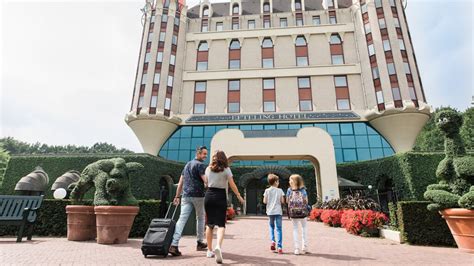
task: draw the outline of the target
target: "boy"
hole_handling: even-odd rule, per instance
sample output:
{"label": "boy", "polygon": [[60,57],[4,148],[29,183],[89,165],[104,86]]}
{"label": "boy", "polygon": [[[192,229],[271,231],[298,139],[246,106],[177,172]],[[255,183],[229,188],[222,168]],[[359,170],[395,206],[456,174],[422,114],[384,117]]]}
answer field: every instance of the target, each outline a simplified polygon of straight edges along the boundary
{"label": "boy", "polygon": [[268,174],[268,180],[270,187],[265,190],[264,195],[263,203],[267,205],[266,212],[269,217],[270,233],[272,243],[271,246],[271,250],[274,251],[276,250],[276,244],[274,232],[276,224],[277,236],[278,236],[277,251],[279,254],[283,254],[282,245],[282,206],[285,202],[284,193],[282,189],[278,188],[279,184],[279,177],[274,174]]}

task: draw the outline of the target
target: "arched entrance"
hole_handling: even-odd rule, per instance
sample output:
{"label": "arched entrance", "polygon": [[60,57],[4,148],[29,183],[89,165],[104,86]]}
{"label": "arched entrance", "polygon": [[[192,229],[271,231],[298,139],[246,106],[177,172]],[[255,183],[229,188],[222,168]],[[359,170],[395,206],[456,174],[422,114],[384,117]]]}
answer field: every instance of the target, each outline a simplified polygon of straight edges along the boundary
{"label": "arched entrance", "polygon": [[280,178],[280,186],[285,192],[288,187],[288,180],[291,173],[287,168],[280,166],[262,166],[251,172],[246,174],[242,175],[239,181],[240,186],[244,188],[246,203],[243,210],[244,214],[259,215],[265,215],[265,206],[263,203],[263,194],[265,190],[268,186],[267,176],[271,173],[278,175]]}
{"label": "arched entrance", "polygon": [[336,163],[333,144],[331,136],[324,130],[317,128],[301,128],[303,129],[291,130],[267,131],[243,131],[236,129],[224,129],[215,134],[211,141],[212,153],[216,150],[222,150],[226,152],[230,162],[240,160],[309,160],[313,165],[315,170],[316,184],[319,199],[328,200],[339,197]]}

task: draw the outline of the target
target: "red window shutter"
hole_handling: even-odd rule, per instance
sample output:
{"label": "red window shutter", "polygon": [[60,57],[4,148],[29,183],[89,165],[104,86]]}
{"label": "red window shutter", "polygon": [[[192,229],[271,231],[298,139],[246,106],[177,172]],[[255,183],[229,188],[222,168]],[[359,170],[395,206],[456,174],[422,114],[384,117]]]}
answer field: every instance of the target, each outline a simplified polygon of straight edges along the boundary
{"label": "red window shutter", "polygon": [[263,93],[263,97],[264,101],[275,101],[275,90],[264,90]]}

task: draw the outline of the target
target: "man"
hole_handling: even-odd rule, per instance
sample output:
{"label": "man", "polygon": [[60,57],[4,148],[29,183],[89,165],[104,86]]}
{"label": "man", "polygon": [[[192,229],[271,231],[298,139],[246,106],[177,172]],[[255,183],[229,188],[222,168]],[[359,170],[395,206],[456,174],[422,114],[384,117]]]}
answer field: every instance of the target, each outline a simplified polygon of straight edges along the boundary
{"label": "man", "polygon": [[207,179],[205,175],[206,166],[202,163],[207,159],[208,151],[205,145],[196,149],[196,157],[185,165],[185,166],[180,177],[176,193],[176,196],[173,201],[175,205],[179,205],[181,200],[181,212],[176,227],[169,253],[175,256],[181,256],[181,253],[178,248],[180,237],[194,206],[196,214],[197,224],[197,251],[203,251],[207,250],[207,244],[203,243],[204,238],[205,220],[204,200],[205,192],[205,186],[207,186]]}

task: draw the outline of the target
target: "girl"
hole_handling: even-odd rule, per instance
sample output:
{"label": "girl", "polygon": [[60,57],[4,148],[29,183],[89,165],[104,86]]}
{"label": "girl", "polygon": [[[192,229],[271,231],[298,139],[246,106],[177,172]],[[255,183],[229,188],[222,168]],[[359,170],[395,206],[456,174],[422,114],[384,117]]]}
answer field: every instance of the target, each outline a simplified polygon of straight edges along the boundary
{"label": "girl", "polygon": [[[233,179],[232,173],[228,165],[227,157],[223,151],[217,151],[212,157],[210,165],[205,171],[208,181],[208,189],[205,195],[205,209],[207,216],[207,222],[206,235],[208,247],[207,258],[215,257],[217,263],[222,263],[223,258],[221,248],[223,242],[225,231],[225,223],[227,207],[227,191],[229,185],[242,205],[245,201],[241,196]],[[212,253],[213,227],[218,225],[217,236],[217,245]]]}
{"label": "girl", "polygon": [[[294,255],[305,254],[307,249],[307,233],[306,218],[308,215],[308,198],[307,193],[304,187],[304,183],[303,179],[300,175],[294,174],[290,176],[289,183],[290,187],[287,191],[288,213],[293,225],[293,233],[295,252],[294,250]],[[298,224],[300,224],[302,228],[302,245],[300,246],[298,235]]]}

